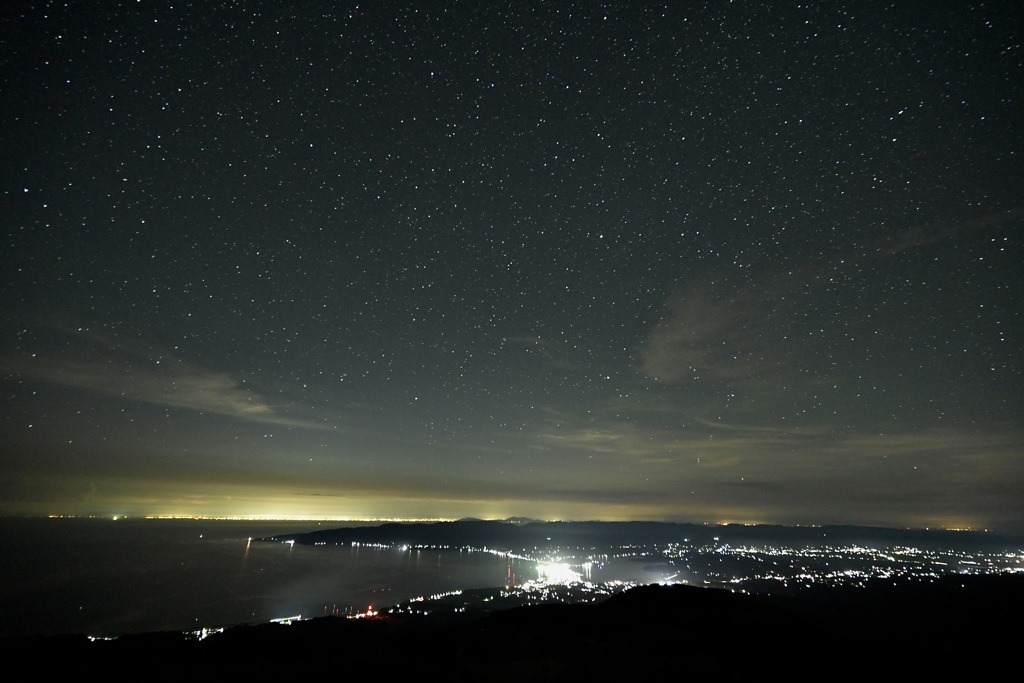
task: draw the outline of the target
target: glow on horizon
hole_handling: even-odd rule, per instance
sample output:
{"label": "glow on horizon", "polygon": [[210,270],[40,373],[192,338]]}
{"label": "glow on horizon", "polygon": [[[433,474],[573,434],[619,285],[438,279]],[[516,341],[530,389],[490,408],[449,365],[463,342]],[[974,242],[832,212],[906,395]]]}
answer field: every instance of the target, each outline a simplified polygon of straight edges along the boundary
{"label": "glow on horizon", "polygon": [[319,522],[323,521],[338,522],[435,522],[458,521],[454,518],[407,517],[369,517],[324,516],[266,515],[191,515],[183,514],[163,515],[141,514],[134,515],[126,514],[111,514],[101,515],[49,514],[43,516],[53,519],[108,519],[115,521],[132,519],[161,520],[201,520],[224,521],[294,521]]}
{"label": "glow on horizon", "polygon": [[119,511],[74,513],[38,512],[7,513],[0,516],[128,520],[146,519],[275,522],[400,523],[425,523],[450,522],[465,519],[495,520],[526,519],[533,521],[556,522],[598,521],[609,522],[634,521],[712,525],[735,525],[752,526],[773,525],[797,527],[852,526],[975,532],[1001,531],[1005,533],[1016,533],[997,526],[950,515],[946,519],[936,516],[895,519],[827,519],[812,523],[805,519],[780,518],[772,519],[770,515],[758,514],[742,515],[733,510],[706,511],[712,514],[649,514],[623,515],[620,510],[602,512],[588,507],[569,514],[525,514],[518,510],[510,512],[493,510],[486,514],[475,513],[472,509],[460,510],[458,514],[403,514],[358,514],[290,513],[278,512],[273,510],[269,512],[207,514],[183,511],[163,512]]}

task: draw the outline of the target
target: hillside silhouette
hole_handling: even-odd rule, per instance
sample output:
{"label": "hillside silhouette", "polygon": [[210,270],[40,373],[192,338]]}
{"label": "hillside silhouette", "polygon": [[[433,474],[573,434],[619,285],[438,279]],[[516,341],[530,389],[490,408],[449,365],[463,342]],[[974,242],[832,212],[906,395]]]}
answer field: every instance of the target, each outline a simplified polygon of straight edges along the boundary
{"label": "hillside silhouette", "polygon": [[474,680],[608,680],[656,675],[712,676],[728,680],[782,670],[802,676],[827,675],[838,670],[869,675],[881,672],[912,674],[979,673],[1015,660],[1019,633],[1016,620],[1024,607],[1024,576],[955,577],[932,584],[885,586],[863,589],[828,589],[772,598],[683,585],[651,585],[631,589],[596,604],[543,604],[469,616],[452,613],[353,620],[329,616],[295,623],[234,627],[200,641],[175,633],[140,634],[95,643],[82,636],[8,639],[0,647],[6,657],[44,662],[47,673],[163,680],[237,678],[260,680],[301,675],[357,675],[472,676]]}

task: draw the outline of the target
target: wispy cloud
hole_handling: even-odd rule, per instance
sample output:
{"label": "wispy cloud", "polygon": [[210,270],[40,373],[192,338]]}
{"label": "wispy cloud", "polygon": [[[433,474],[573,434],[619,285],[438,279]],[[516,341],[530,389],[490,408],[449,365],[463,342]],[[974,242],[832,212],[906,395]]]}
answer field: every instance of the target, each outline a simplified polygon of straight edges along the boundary
{"label": "wispy cloud", "polygon": [[[647,503],[682,509],[691,504],[698,510],[730,510],[729,518],[755,520],[789,514],[794,522],[822,521],[822,510],[857,511],[851,518],[881,524],[908,523],[900,520],[918,520],[922,523],[984,525],[999,521],[996,512],[1018,497],[1024,480],[1024,463],[1019,456],[1024,445],[1020,431],[973,431],[960,428],[910,429],[888,433],[839,431],[821,427],[788,428],[691,421],[687,427],[652,429],[605,419],[599,428],[583,421],[566,421],[545,431],[540,438],[554,453],[551,460],[573,474],[549,478],[553,482],[565,482],[564,496],[583,500],[592,498],[613,501],[639,490]],[[988,505],[992,514],[975,515]],[[840,515],[830,521],[849,521]]]}
{"label": "wispy cloud", "polygon": [[549,423],[538,435],[539,441],[550,448],[623,458],[636,463],[664,464],[692,462],[698,456],[704,469],[758,472],[769,478],[799,478],[801,472],[869,472],[883,463],[912,462],[928,469],[941,468],[949,480],[998,478],[1000,473],[1024,478],[1024,462],[1017,456],[1024,445],[1020,432],[1013,430],[994,430],[978,433],[960,428],[910,429],[885,433],[838,430],[822,425],[783,426],[742,424],[697,419],[677,428],[652,428],[606,418],[598,426],[582,420],[564,419],[558,423]]}
{"label": "wispy cloud", "polygon": [[335,424],[288,413],[304,409],[294,404],[271,404],[257,391],[245,385],[246,381],[227,373],[208,370],[177,358],[171,352],[95,330],[74,329],[66,332],[71,340],[63,354],[8,357],[2,363],[4,371],[28,379],[166,407],[183,409],[267,424],[317,430],[336,430]]}
{"label": "wispy cloud", "polygon": [[640,351],[640,372],[657,381],[671,383],[693,380],[754,378],[779,371],[787,353],[784,345],[793,341],[790,331],[793,300],[791,277],[782,275],[755,281],[736,282],[721,277],[678,289],[670,295],[662,319],[653,327]]}
{"label": "wispy cloud", "polygon": [[1024,218],[1024,208],[1018,207],[1003,211],[983,215],[969,220],[959,221],[940,221],[912,226],[887,238],[879,245],[879,252],[884,256],[889,256],[928,245],[945,241]]}

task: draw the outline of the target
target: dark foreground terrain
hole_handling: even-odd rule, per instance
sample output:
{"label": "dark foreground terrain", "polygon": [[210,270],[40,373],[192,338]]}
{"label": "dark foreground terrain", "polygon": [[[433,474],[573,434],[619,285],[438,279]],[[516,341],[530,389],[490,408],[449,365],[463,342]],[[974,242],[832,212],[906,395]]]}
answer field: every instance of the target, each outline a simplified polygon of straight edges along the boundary
{"label": "dark foreground terrain", "polygon": [[286,625],[274,624],[234,627],[200,641],[178,633],[142,634],[95,642],[78,635],[0,640],[0,652],[8,663],[20,662],[36,673],[141,680],[279,679],[310,675],[412,677],[422,680],[455,676],[492,681],[563,680],[629,680],[652,675],[712,676],[728,680],[768,674],[806,678],[844,674],[976,675],[1014,666],[1021,653],[1020,615],[1024,612],[1024,576],[956,577],[934,583],[851,589],[831,589],[770,598],[681,585],[640,587],[613,596],[597,604],[545,604],[471,616],[450,613],[357,620],[328,617]]}

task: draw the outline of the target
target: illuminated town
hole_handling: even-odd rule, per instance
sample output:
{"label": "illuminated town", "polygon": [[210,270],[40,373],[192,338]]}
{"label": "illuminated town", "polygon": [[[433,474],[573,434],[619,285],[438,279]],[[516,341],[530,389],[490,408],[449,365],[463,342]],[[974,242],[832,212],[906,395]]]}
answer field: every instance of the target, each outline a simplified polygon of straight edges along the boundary
{"label": "illuminated town", "polygon": [[[390,607],[348,611],[347,615],[359,618],[384,615],[447,613],[480,613],[526,605],[556,602],[577,603],[597,602],[613,594],[647,583],[679,583],[764,595],[794,594],[805,589],[829,587],[866,587],[917,582],[933,582],[949,576],[1024,574],[1024,549],[964,550],[952,546],[927,548],[907,546],[825,545],[799,547],[780,545],[734,545],[715,537],[711,543],[678,542],[654,545],[631,545],[600,549],[566,548],[554,547],[516,551],[450,546],[399,546],[396,550],[412,552],[419,550],[491,553],[509,559],[509,582],[504,586],[482,589],[459,589],[428,596],[417,596]],[[532,566],[534,577],[517,580],[513,573],[513,562]]]}

